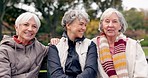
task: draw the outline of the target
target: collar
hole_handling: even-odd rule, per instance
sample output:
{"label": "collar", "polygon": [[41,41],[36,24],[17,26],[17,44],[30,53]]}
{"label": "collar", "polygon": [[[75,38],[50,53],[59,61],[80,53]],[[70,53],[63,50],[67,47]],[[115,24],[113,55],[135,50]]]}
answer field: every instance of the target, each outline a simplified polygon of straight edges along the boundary
{"label": "collar", "polygon": [[[13,36],[14,41],[18,43],[19,44],[23,44],[19,39],[18,41],[18,36],[16,35]],[[32,42],[33,41],[29,41],[27,45],[31,44]]]}
{"label": "collar", "polygon": [[[84,40],[85,39],[84,35],[82,38],[77,38],[73,41],[75,42],[79,42]],[[66,31],[64,32],[63,32],[62,36],[66,38],[69,38],[67,39],[71,41],[68,36]]]}

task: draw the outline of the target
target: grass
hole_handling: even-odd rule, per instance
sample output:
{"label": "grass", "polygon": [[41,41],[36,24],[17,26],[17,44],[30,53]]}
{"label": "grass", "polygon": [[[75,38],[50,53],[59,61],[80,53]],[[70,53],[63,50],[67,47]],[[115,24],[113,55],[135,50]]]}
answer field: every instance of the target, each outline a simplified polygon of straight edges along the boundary
{"label": "grass", "polygon": [[47,73],[47,70],[40,70],[40,73]]}
{"label": "grass", "polygon": [[148,56],[148,48],[143,48],[144,51],[146,56]]}

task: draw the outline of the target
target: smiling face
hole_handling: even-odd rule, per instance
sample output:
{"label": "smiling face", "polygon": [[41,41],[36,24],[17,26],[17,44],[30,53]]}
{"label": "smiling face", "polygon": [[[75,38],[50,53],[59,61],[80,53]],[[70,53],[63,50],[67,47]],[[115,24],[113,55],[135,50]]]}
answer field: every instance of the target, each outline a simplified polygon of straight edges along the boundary
{"label": "smiling face", "polygon": [[28,21],[21,24],[18,25],[20,26],[15,26],[16,31],[18,36],[18,40],[19,40],[25,44],[26,43],[27,43],[34,38],[38,30],[38,28],[35,21],[33,17],[28,20]]}
{"label": "smiling face", "polygon": [[112,13],[111,15],[105,18],[102,22],[102,28],[103,32],[107,35],[105,36],[111,37],[115,37],[119,34],[119,30],[121,30],[121,25],[119,21],[119,19],[116,13]]}
{"label": "smiling face", "polygon": [[87,23],[85,19],[82,19],[78,20],[80,19],[75,19],[71,24],[67,24],[66,26],[67,30],[67,33],[69,37],[72,41],[76,39],[77,38],[82,38],[86,30],[86,25]]}

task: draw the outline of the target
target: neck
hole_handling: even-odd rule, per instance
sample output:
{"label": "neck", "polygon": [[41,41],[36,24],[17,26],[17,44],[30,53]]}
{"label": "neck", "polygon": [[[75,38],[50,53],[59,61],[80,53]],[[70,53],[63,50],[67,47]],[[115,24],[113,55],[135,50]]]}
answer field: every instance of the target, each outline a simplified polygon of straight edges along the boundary
{"label": "neck", "polygon": [[113,45],[116,39],[116,37],[107,37],[107,38],[109,45]]}
{"label": "neck", "polygon": [[68,32],[67,31],[67,35],[71,41],[74,41],[75,39],[76,38],[72,35],[74,34],[72,34]]}
{"label": "neck", "polygon": [[120,32],[118,35],[112,36],[106,36],[109,44],[112,44],[110,45],[114,44],[114,43],[116,40],[117,36],[121,35],[120,34]]}
{"label": "neck", "polygon": [[29,42],[30,41],[24,40],[23,40],[18,37],[18,39],[23,45],[27,45]]}

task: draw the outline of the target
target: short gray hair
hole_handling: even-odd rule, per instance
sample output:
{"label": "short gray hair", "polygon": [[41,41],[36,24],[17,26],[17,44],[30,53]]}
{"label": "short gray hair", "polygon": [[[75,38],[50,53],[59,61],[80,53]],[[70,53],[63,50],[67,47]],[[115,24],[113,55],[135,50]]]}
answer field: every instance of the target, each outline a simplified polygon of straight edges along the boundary
{"label": "short gray hair", "polygon": [[62,19],[61,24],[64,28],[66,25],[67,24],[71,24],[77,17],[79,20],[84,19],[88,22],[89,22],[89,16],[85,11],[79,10],[70,10],[66,12],[65,13]]}
{"label": "short gray hair", "polygon": [[108,8],[108,9],[104,11],[100,19],[99,26],[99,31],[102,32],[102,22],[105,18],[109,16],[113,13],[116,13],[119,19],[119,21],[122,27],[121,28],[120,32],[124,33],[126,30],[128,26],[128,25],[122,13],[117,10],[113,8]]}
{"label": "short gray hair", "polygon": [[30,12],[27,12],[23,13],[17,17],[17,18],[15,22],[15,26],[20,26],[18,25],[26,22],[31,18],[33,17],[35,21],[38,28],[38,30],[41,24],[39,19],[36,14]]}

